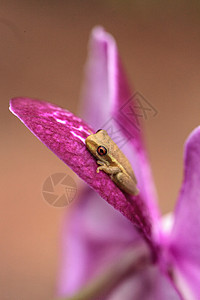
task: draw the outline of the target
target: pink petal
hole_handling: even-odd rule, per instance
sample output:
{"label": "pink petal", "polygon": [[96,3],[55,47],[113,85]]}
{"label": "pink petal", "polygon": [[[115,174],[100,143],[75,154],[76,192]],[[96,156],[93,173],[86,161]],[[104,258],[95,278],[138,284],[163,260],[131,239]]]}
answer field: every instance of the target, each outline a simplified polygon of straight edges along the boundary
{"label": "pink petal", "polygon": [[[175,269],[174,277],[180,289],[184,289],[183,294],[188,294],[190,299],[199,299],[200,295],[200,126],[191,133],[186,143],[185,150],[185,163],[184,178],[175,213],[175,219],[169,243],[170,243],[170,251]],[[186,283],[185,284],[179,285],[180,280]]]}
{"label": "pink petal", "polygon": [[72,295],[79,290],[91,280],[106,270],[111,263],[117,261],[119,256],[131,246],[142,239],[131,223],[99,197],[93,190],[87,188],[81,193],[81,197],[78,202],[74,203],[74,206],[68,218],[66,218],[63,228],[62,253],[60,268],[61,268],[58,284],[58,292],[60,296]]}
{"label": "pink petal", "polygon": [[136,275],[130,278],[124,282],[109,296],[105,300],[120,300],[122,299],[131,300],[183,300],[177,292],[167,277],[160,270],[158,266],[150,266],[150,267],[142,271]]}
{"label": "pink petal", "polygon": [[[106,203],[92,190],[85,189],[81,194],[80,202],[75,202],[69,217],[65,219],[63,226],[62,241],[62,255],[60,261],[60,271],[58,281],[58,296],[72,296],[97,276],[107,269],[113,263],[119,261],[118,257],[120,257],[131,247],[143,242],[140,236],[130,222]],[[140,272],[132,276],[124,281],[103,300],[119,300],[123,299],[130,300],[169,300],[178,300],[182,299],[178,294],[168,278],[160,271],[159,266],[151,266]]]}
{"label": "pink petal", "polygon": [[79,118],[75,116],[70,112],[49,103],[38,100],[25,98],[15,98],[11,100],[11,110],[40,140],[62,160],[88,184],[95,190],[110,204],[128,218],[131,222],[137,226],[139,230],[143,233],[146,239],[151,243],[151,226],[147,211],[139,196],[133,197],[122,192],[114,183],[105,172],[96,173],[97,165],[96,160],[86,148],[85,145],[85,139],[89,134],[90,127]]}
{"label": "pink petal", "polygon": [[[111,209],[104,203],[89,189],[81,197],[76,205],[70,213],[69,225],[67,220],[63,230],[63,251],[59,284],[59,291],[61,295],[72,294],[80,289],[85,284],[106,267],[108,263],[114,260],[130,243],[134,243],[135,237],[138,235],[133,227],[115,211]],[[117,97],[115,89],[119,83],[115,73],[118,67],[116,64],[116,55],[117,51],[114,39],[101,28],[95,28],[92,33],[90,43],[89,56],[85,72],[85,77],[84,88],[82,98],[82,108],[81,113],[84,114],[85,118],[95,129],[111,127],[116,128],[115,122],[112,116],[113,107],[116,103]],[[121,130],[120,129],[119,139],[128,141]],[[127,97],[127,92],[126,81],[121,86]],[[130,143],[126,143],[129,148]],[[128,239],[124,240],[127,235]],[[99,219],[98,215],[102,216]],[[93,245],[96,245],[95,250]]]}
{"label": "pink petal", "polygon": [[[159,215],[151,173],[144,147],[141,134],[141,130],[136,127],[134,117],[126,115],[124,108],[131,98],[132,94],[130,89],[119,59],[117,47],[115,41],[111,35],[106,32],[100,27],[96,27],[92,32],[89,51],[89,55],[86,67],[82,104],[84,112],[85,120],[97,130],[101,128],[107,130],[109,134],[122,150],[128,158],[132,165],[138,181],[138,185],[140,192],[141,201],[144,201],[148,207],[151,217],[157,231]],[[132,107],[135,101],[131,99]]]}

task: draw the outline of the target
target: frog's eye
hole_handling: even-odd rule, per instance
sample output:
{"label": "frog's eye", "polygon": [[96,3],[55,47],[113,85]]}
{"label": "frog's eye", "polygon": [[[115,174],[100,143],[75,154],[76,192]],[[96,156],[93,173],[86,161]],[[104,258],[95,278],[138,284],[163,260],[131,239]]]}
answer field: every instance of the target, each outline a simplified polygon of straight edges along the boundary
{"label": "frog's eye", "polygon": [[107,153],[107,149],[103,146],[99,146],[97,149],[97,153],[101,156],[108,154]]}

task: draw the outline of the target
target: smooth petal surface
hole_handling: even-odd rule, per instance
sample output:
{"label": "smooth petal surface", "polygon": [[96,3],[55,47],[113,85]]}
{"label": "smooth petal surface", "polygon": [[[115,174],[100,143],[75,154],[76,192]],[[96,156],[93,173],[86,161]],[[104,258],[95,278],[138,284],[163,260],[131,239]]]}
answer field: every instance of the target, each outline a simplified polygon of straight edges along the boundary
{"label": "smooth petal surface", "polygon": [[177,205],[175,212],[175,218],[169,242],[169,246],[172,262],[175,268],[174,277],[175,281],[187,299],[200,299],[200,274],[199,276],[200,268],[200,126],[191,133],[186,143],[185,150],[185,155],[184,178]]}
{"label": "smooth petal surface", "polygon": [[158,266],[150,266],[136,275],[122,283],[113,293],[104,300],[120,300],[124,299],[129,300],[180,300],[182,299],[178,294],[167,277],[160,270]]}
{"label": "smooth petal surface", "polygon": [[119,257],[130,247],[133,246],[140,241],[142,242],[141,237],[132,224],[118,212],[101,199],[93,190],[87,188],[82,191],[79,201],[74,203],[74,206],[68,217],[63,225],[62,242],[62,252],[60,268],[60,274],[58,282],[58,291],[60,296],[72,295],[86,285],[93,279],[106,271],[110,264],[116,261],[117,263]]}
{"label": "smooth petal surface", "polygon": [[149,213],[157,228],[159,215],[158,208],[155,202],[156,198],[151,174],[142,139],[140,126],[135,124],[135,117],[134,113],[127,112],[127,107],[131,106],[134,112],[134,100],[119,59],[118,52],[115,41],[111,35],[106,32],[100,27],[96,27],[92,32],[89,47],[89,57],[86,65],[82,104],[84,112],[84,119],[97,130],[101,128],[106,130],[111,137],[118,145],[128,158],[131,163],[137,178],[141,201],[145,202],[148,207]]}
{"label": "smooth petal surface", "polygon": [[38,100],[26,98],[16,98],[11,100],[10,109],[40,140],[62,160],[88,184],[95,190],[110,204],[130,220],[144,235],[147,240],[151,241],[151,226],[150,221],[147,215],[147,211],[140,198],[141,197],[133,197],[122,192],[114,183],[105,172],[96,173],[97,165],[96,160],[86,148],[85,143],[85,139],[89,134],[90,127],[79,118],[75,116],[70,112],[49,103]]}

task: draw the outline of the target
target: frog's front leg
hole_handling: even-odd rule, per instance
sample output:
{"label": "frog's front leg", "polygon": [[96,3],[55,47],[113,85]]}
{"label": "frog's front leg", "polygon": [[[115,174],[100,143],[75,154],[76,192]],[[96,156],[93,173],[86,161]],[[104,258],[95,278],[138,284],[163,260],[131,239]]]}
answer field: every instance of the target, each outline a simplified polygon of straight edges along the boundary
{"label": "frog's front leg", "polygon": [[109,166],[109,162],[106,161],[104,162],[100,160],[97,160],[97,164],[98,164],[102,166]]}
{"label": "frog's front leg", "polygon": [[101,166],[98,167],[96,171],[98,174],[100,170],[101,170],[110,175],[114,175],[121,171],[119,167],[106,165],[107,164],[101,161],[97,161],[97,163],[101,165]]}

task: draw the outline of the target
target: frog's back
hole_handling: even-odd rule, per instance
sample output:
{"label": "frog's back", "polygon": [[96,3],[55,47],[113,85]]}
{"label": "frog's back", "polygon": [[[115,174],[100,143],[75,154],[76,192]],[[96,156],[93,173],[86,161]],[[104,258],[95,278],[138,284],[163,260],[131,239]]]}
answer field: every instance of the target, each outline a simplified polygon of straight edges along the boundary
{"label": "frog's back", "polygon": [[132,178],[135,182],[136,184],[137,182],[137,181],[131,165],[131,164],[125,155],[119,148],[115,143],[115,147],[116,146],[114,151],[113,152],[113,156],[120,164]]}

